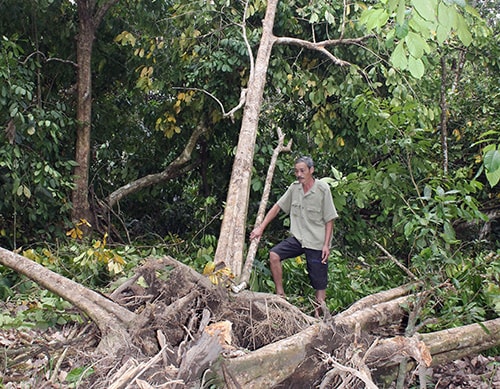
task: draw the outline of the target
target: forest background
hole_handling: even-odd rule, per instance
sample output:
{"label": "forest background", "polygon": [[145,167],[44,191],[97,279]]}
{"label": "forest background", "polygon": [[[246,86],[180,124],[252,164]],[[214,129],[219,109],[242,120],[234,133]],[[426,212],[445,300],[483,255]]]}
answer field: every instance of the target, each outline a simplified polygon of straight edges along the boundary
{"label": "forest background", "polygon": [[[105,290],[110,284],[132,272],[146,257],[168,254],[201,272],[217,260],[216,254],[243,114],[239,104],[252,71],[249,50],[258,48],[266,4],[258,0],[248,3],[221,1],[0,1],[0,124],[0,245],[38,262],[91,288]],[[299,45],[277,45],[271,54],[259,119],[244,235],[248,236],[257,214],[271,157],[278,142],[278,128],[291,143],[291,151],[279,156],[268,201],[275,202],[293,180],[293,159],[307,153],[316,161],[315,174],[329,182],[339,215],[335,225],[327,298],[330,311],[341,311],[361,297],[406,283],[411,275],[437,288],[426,315],[440,318],[426,325],[429,331],[496,318],[500,311],[500,190],[499,5],[494,1],[425,1],[419,2],[389,1],[348,3],[280,1],[273,33],[280,36],[305,36],[313,42],[364,37],[356,43],[335,45],[330,55]],[[0,315],[1,326],[38,325],[50,326],[78,319],[73,314],[61,312],[62,302],[7,267],[1,267],[0,297],[30,308]],[[252,290],[269,292],[274,289],[266,262],[269,248],[286,235],[288,220],[284,217],[272,223],[260,244],[249,283]],[[310,293],[303,262],[299,258],[285,263],[285,286],[293,303],[308,311]],[[442,7],[440,22],[445,28],[429,39],[427,6]],[[85,5],[91,11],[88,37],[82,24]],[[86,53],[88,70],[81,64]]]}

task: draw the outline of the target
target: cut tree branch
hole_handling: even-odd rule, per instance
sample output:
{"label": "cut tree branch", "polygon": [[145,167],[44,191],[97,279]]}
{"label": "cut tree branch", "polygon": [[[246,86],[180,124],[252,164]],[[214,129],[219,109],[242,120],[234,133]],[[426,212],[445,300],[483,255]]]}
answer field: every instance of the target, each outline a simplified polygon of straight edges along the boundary
{"label": "cut tree branch", "polygon": [[[292,140],[288,142],[287,146],[284,146],[284,141],[285,135],[279,127],[277,128],[278,138],[278,144],[273,152],[267,173],[262,197],[258,211],[255,224],[260,225],[265,215],[266,208],[270,193],[272,181],[278,157],[281,152],[291,152]],[[250,244],[240,280],[240,285],[233,289],[233,291],[237,292],[242,289],[245,288],[250,278],[252,268],[260,238],[251,241]]]}

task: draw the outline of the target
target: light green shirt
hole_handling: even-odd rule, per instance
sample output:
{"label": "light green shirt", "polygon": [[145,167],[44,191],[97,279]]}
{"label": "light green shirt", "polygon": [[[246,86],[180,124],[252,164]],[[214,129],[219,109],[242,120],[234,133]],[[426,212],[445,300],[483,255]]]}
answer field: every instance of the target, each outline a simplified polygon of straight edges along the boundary
{"label": "light green shirt", "polygon": [[329,185],[322,181],[316,179],[311,189],[305,195],[301,184],[297,181],[291,184],[283,196],[279,199],[277,203],[281,210],[290,216],[290,233],[301,243],[304,248],[319,250],[323,248],[325,237],[325,227],[326,223],[338,217],[332,198]]}

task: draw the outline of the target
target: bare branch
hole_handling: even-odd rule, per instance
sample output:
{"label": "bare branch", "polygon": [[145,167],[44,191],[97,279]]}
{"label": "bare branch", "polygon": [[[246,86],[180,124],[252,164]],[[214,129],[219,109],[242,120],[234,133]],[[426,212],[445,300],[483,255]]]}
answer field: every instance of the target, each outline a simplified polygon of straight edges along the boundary
{"label": "bare branch", "polygon": [[200,88],[182,87],[173,87],[173,89],[180,90],[185,90],[198,91],[204,93],[216,101],[220,107],[224,117],[228,117],[234,118],[234,113],[242,107],[243,107],[246,101],[246,97],[247,89],[245,88],[241,89],[240,98],[238,105],[233,108],[228,112],[226,112],[224,106],[220,100],[216,96],[209,92],[205,90]]}
{"label": "bare branch", "polygon": [[[260,224],[264,218],[267,204],[270,193],[272,180],[278,157],[281,152],[291,152],[292,141],[291,139],[285,147],[284,142],[285,135],[279,127],[277,128],[278,138],[278,146],[274,149],[273,153],[266,177],[266,179],[262,197],[257,214],[256,225]],[[251,240],[240,281],[241,284],[232,290],[235,292],[239,292],[245,287],[248,282],[256,253],[260,239]]]}
{"label": "bare branch", "polygon": [[24,65],[27,63],[30,58],[36,55],[40,55],[43,59],[45,62],[58,61],[56,62],[67,63],[73,65],[74,67],[78,67],[78,64],[73,61],[69,60],[67,60],[55,57],[49,57],[48,59],[44,52],[37,50],[28,55],[25,59],[21,64]]}
{"label": "bare branch", "polygon": [[241,25],[243,36],[248,53],[250,62],[250,71],[249,80],[251,80],[254,74],[255,61],[251,47],[249,43],[246,31],[246,25],[245,18],[247,13],[249,0],[247,0],[245,4],[245,8],[243,16],[243,20]]}
{"label": "bare branch", "polygon": [[414,274],[392,255],[381,245],[377,242],[373,243],[383,252],[399,267],[411,278],[415,281],[418,281],[418,276],[417,278]]}
{"label": "bare branch", "polygon": [[362,37],[357,38],[343,39],[336,39],[326,40],[319,42],[312,42],[297,38],[287,37],[277,37],[275,41],[276,44],[288,44],[306,48],[311,50],[315,50],[320,52],[324,54],[331,60],[336,64],[340,66],[347,66],[351,65],[351,63],[338,58],[331,53],[327,48],[328,47],[344,45],[359,45],[366,40],[374,36],[375,35],[367,35]]}

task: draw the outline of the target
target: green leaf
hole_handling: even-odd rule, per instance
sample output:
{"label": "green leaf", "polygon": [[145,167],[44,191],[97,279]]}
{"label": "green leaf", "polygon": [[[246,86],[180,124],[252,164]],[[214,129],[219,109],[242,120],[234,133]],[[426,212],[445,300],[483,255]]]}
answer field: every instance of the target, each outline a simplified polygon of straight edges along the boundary
{"label": "green leaf", "polygon": [[487,171],[486,172],[486,177],[489,183],[492,188],[497,185],[500,181],[500,170],[497,170],[491,173]]}
{"label": "green leaf", "polygon": [[440,2],[438,6],[438,18],[439,24],[449,29],[453,26],[455,18],[456,18],[456,11],[454,7],[450,7],[443,2]]}
{"label": "green leaf", "polygon": [[433,0],[412,0],[412,5],[419,15],[426,20],[430,21],[434,21],[436,18],[436,2]]}
{"label": "green leaf", "polygon": [[[396,6],[402,1],[398,0],[389,0],[387,6],[389,12],[393,12],[396,8]],[[404,0],[403,0],[403,4],[404,2]]]}
{"label": "green leaf", "polygon": [[401,25],[399,24],[396,25],[395,28],[396,35],[398,39],[402,39],[406,37],[408,33],[409,29],[409,27],[407,23],[405,23]]}
{"label": "green leaf", "polygon": [[487,171],[491,173],[496,171],[500,169],[500,150],[494,149],[486,152],[484,156],[484,165]]}
{"label": "green leaf", "polygon": [[458,36],[462,42],[465,46],[469,46],[471,44],[472,40],[472,36],[469,29],[468,25],[463,16],[459,14],[457,14],[457,26],[456,28]]}
{"label": "green leaf", "polygon": [[317,13],[313,13],[310,18],[309,23],[313,24],[319,22],[319,15]]}
{"label": "green leaf", "polygon": [[429,51],[429,47],[425,41],[420,35],[413,32],[409,32],[405,38],[405,41],[408,48],[409,53],[414,57],[418,59],[422,57],[425,51]]}
{"label": "green leaf", "polygon": [[399,0],[398,8],[397,11],[396,20],[398,24],[403,24],[405,16],[406,7],[405,0]]}
{"label": "green leaf", "polygon": [[409,57],[408,64],[408,69],[414,78],[420,79],[423,76],[425,69],[423,62],[420,58],[416,58],[410,55]]}
{"label": "green leaf", "polygon": [[438,25],[436,31],[436,37],[439,44],[442,44],[448,37],[450,33],[450,28],[448,28],[442,25]]}
{"label": "green leaf", "polygon": [[365,25],[369,31],[373,29],[382,27],[388,22],[389,16],[385,9],[377,9],[369,8],[363,12],[360,19],[360,23]]}
{"label": "green leaf", "polygon": [[326,11],[325,12],[325,18],[328,23],[332,25],[335,25],[335,19],[334,15],[332,15],[328,10]]}
{"label": "green leaf", "polygon": [[94,369],[91,367],[87,367],[83,366],[74,369],[69,372],[66,377],[66,381],[69,383],[75,383],[86,377],[90,376],[94,373]]}
{"label": "green leaf", "polygon": [[404,70],[407,68],[408,64],[407,54],[404,48],[404,41],[400,41],[393,52],[390,58],[390,61],[394,67],[399,69]]}

